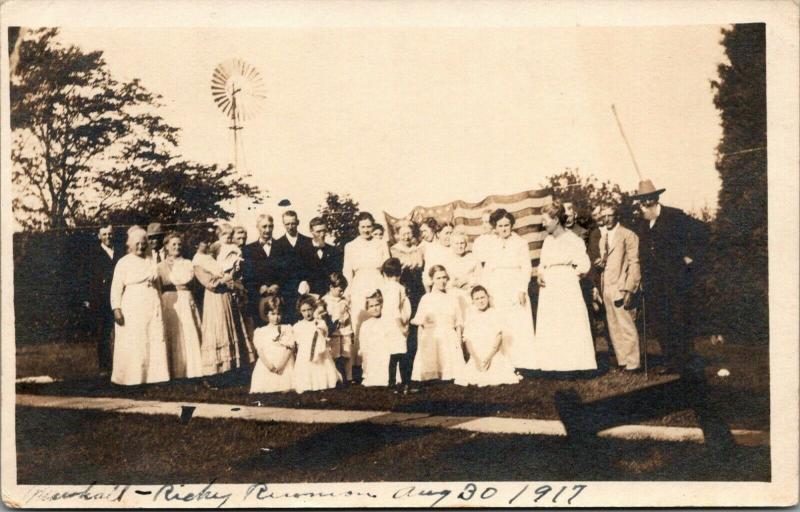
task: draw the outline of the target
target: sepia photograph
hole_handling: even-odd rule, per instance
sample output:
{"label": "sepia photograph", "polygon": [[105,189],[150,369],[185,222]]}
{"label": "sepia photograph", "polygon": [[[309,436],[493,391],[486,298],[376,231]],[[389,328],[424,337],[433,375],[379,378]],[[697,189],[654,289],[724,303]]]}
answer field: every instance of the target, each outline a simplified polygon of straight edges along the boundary
{"label": "sepia photograph", "polygon": [[655,3],[417,2],[102,3],[61,1],[37,11],[38,1],[2,4],[2,436],[3,502],[11,508],[716,506],[797,504],[798,366],[797,5],[790,2]]}

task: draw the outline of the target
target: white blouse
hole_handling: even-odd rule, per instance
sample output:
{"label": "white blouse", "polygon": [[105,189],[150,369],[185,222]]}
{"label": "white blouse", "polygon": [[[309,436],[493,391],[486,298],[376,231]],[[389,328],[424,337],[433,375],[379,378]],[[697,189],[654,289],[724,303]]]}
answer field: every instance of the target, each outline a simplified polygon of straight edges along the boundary
{"label": "white blouse", "polygon": [[132,254],[128,254],[119,260],[115,268],[112,281],[110,296],[111,308],[116,309],[121,308],[122,296],[126,287],[138,285],[154,286],[158,279],[157,267],[149,260]]}

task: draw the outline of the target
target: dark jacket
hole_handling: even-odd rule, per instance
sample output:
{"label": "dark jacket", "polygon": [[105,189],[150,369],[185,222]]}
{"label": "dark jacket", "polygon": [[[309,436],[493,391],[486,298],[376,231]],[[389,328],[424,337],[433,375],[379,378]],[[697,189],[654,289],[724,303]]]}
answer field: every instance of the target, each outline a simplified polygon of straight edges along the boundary
{"label": "dark jacket", "polygon": [[275,249],[276,240],[272,240],[272,248],[269,257],[266,253],[261,242],[257,240],[245,246],[243,250],[243,260],[242,271],[244,284],[248,297],[248,305],[251,313],[257,317],[257,307],[259,300],[259,290],[263,285],[270,286],[274,284],[280,284],[282,270],[281,270]]}
{"label": "dark jacket", "polygon": [[104,251],[99,243],[93,245],[86,258],[86,267],[88,275],[88,301],[90,305],[90,309],[95,312],[103,312],[110,313],[110,290],[115,266],[123,254],[119,248],[114,248],[113,258],[109,258],[108,254]]}
{"label": "dark jacket", "polygon": [[[646,294],[648,287],[660,290],[670,290],[679,294],[685,292],[691,284],[692,272],[703,264],[704,250],[707,244],[707,230],[704,223],[689,216],[679,209],[661,205],[661,212],[653,227],[649,227],[649,221],[643,218],[639,220],[634,230],[640,239],[640,261]],[[689,257],[694,261],[689,265],[685,264],[684,257]]]}
{"label": "dark jacket", "polygon": [[321,255],[311,242],[311,246],[302,248],[306,272],[306,279],[310,285],[311,293],[317,294],[321,296],[327,293],[329,276],[333,271],[342,272],[343,259],[342,252],[334,246],[326,243],[322,249]]}
{"label": "dark jacket", "polygon": [[292,246],[285,235],[274,241],[272,250],[273,254],[277,261],[281,274],[280,280],[281,292],[285,299],[288,297],[296,297],[298,294],[297,290],[300,283],[305,280],[308,281],[310,274],[309,261],[309,255],[313,249],[311,238],[298,233],[296,244]]}

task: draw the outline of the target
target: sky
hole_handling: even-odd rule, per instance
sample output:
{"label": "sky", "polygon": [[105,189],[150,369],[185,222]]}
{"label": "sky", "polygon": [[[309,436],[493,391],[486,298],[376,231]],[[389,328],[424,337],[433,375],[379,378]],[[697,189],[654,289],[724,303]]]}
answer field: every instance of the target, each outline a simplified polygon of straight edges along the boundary
{"label": "sky", "polygon": [[[102,50],[113,75],[124,79],[139,78],[145,87],[163,96],[165,120],[181,128],[180,152],[186,158],[206,163],[226,163],[232,160],[232,137],[228,122],[211,98],[211,75],[217,64],[235,57],[252,64],[262,74],[266,96],[258,105],[258,113],[241,130],[244,164],[254,183],[269,191],[270,201],[258,210],[279,212],[276,201],[289,198],[305,225],[329,191],[348,193],[367,211],[403,216],[417,205],[435,205],[458,199],[477,201],[490,194],[512,193],[540,187],[546,177],[570,167],[619,184],[625,190],[634,190],[639,180],[610,109],[615,104],[643,176],[666,190],[662,202],[688,210],[716,207],[719,179],[713,164],[721,130],[710,83],[724,58],[719,25],[669,27],[455,28],[196,28],[190,29],[62,28],[61,40],[87,50]],[[239,218],[252,229],[255,211]]]}

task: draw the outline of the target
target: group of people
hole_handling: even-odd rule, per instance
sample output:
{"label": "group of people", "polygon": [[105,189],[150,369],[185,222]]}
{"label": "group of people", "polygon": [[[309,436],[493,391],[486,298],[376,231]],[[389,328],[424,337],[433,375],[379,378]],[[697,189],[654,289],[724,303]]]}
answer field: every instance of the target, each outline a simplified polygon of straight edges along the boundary
{"label": "group of people", "polygon": [[[679,370],[686,362],[690,344],[685,329],[685,297],[693,259],[691,230],[682,211],[659,205],[660,191],[648,181],[640,183],[641,224],[631,228],[620,225],[620,212],[612,206],[596,210],[597,225],[589,231],[575,224],[571,205],[555,200],[541,210],[546,235],[535,277],[539,295],[535,327],[529,284],[534,274],[527,241],[514,232],[515,214],[500,208],[484,215],[485,233],[472,240],[456,226],[426,218],[418,227],[408,220],[394,226],[395,244],[390,247],[376,232],[374,217],[364,211],[357,216],[358,236],[341,250],[326,242],[327,227],[319,216],[309,221],[310,238],[298,232],[299,218],[292,210],[281,215],[286,235],[273,240],[274,219],[265,213],[257,219],[258,240],[247,245],[245,228],[219,223],[213,239],[199,240],[193,260],[182,258],[184,241],[179,233],[164,233],[159,223],[127,230],[128,253],[117,260],[110,248],[110,227],[99,230],[100,245],[111,264],[100,265],[103,284],[110,280],[100,351],[101,369],[109,370],[114,384],[131,385],[221,374],[236,370],[251,371],[251,393],[318,390],[359,382],[366,386],[397,386],[397,392],[415,391],[412,381],[451,380],[456,384],[482,386],[519,383],[521,370],[564,372],[597,370],[593,327],[602,316],[620,370],[638,371],[641,362],[635,311],[643,293],[667,362],[663,371]],[[205,289],[198,308],[190,288],[194,279]]]}

